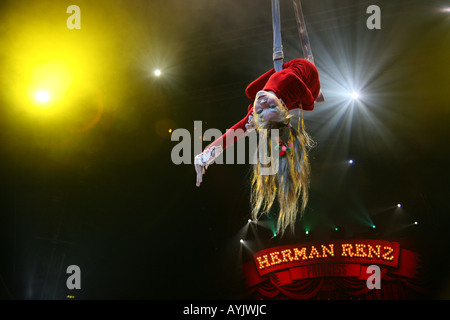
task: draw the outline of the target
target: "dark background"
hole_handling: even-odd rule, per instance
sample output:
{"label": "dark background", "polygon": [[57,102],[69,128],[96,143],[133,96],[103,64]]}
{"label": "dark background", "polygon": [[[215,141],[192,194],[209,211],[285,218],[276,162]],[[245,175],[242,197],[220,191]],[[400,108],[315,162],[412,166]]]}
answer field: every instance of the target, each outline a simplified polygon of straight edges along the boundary
{"label": "dark background", "polygon": [[[246,85],[272,66],[272,33],[270,1],[167,0],[163,1],[79,1],[72,3],[61,1],[3,1],[1,10],[2,66],[0,105],[0,244],[0,297],[4,299],[65,299],[69,293],[77,299],[229,299],[242,295],[239,266],[246,253],[238,239],[245,237],[249,215],[249,165],[211,165],[200,188],[195,187],[195,168],[191,164],[173,165],[170,151],[179,142],[171,141],[169,129],[185,128],[193,133],[195,121],[202,121],[203,129],[218,128],[223,132],[244,116],[249,103],[244,92]],[[307,130],[318,143],[311,153],[312,173],[310,202],[295,234],[278,240],[264,224],[254,231],[265,244],[364,236],[413,239],[426,261],[426,272],[431,275],[430,298],[449,298],[448,172],[448,150],[450,13],[438,11],[449,3],[442,1],[315,1],[303,0],[302,4],[313,51],[326,101],[305,115]],[[15,101],[9,94],[14,68],[9,61],[15,54],[7,46],[23,36],[18,30],[28,14],[35,32],[52,25],[78,44],[81,50],[95,50],[104,71],[92,75],[97,85],[91,98],[80,107],[77,119],[65,119],[63,124],[49,124],[17,110]],[[303,56],[291,1],[280,0],[285,61]],[[74,292],[65,287],[67,265],[79,265],[82,273],[82,289]],[[67,30],[65,8],[76,3],[82,11],[82,30]],[[374,4],[381,8],[381,30],[368,30],[366,7]],[[71,130],[94,116],[100,104],[102,108],[101,118],[88,131]],[[360,90],[361,100],[351,101],[346,95],[353,90],[352,83]],[[156,79],[151,72],[158,67],[162,69],[162,76]],[[94,48],[84,43],[99,43]]]}

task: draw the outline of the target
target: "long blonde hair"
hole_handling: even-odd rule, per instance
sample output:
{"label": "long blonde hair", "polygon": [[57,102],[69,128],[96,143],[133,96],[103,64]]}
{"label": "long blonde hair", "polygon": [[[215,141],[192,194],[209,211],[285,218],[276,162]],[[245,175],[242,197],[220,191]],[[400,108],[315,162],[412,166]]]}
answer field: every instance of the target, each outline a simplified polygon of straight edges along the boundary
{"label": "long blonde hair", "polygon": [[[303,215],[307,204],[309,195],[310,169],[310,165],[308,153],[315,143],[305,130],[301,111],[297,129],[290,124],[291,116],[285,106],[280,113],[280,121],[275,122],[263,121],[258,121],[258,117],[256,117],[256,128],[261,134],[261,140],[264,132],[268,147],[263,154],[267,155],[269,150],[273,150],[271,146],[272,129],[278,129],[280,139],[287,145],[291,145],[290,151],[279,157],[278,169],[277,173],[271,175],[261,174],[262,168],[261,160],[259,156],[256,157],[256,162],[253,166],[251,189],[252,219],[256,221],[261,215],[269,213],[276,199],[279,205],[279,209],[276,227],[276,233],[283,235],[289,226],[292,232],[294,229],[298,214]],[[267,159],[263,159],[262,163],[267,163]]]}

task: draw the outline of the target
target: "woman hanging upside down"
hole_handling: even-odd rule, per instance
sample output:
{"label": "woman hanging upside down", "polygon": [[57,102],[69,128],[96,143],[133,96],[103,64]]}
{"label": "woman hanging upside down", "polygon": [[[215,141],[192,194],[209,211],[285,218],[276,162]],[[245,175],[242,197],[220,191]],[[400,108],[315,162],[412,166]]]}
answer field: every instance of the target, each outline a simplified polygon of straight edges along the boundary
{"label": "woman hanging upside down", "polygon": [[[279,144],[276,148],[280,152],[278,172],[272,175],[261,175],[262,166],[260,158],[253,167],[251,199],[252,207],[252,219],[257,220],[260,215],[269,212],[276,198],[279,205],[279,211],[277,225],[277,234],[282,233],[290,226],[293,231],[298,213],[303,214],[308,200],[308,195],[310,168],[308,157],[308,152],[314,143],[304,129],[302,110],[313,110],[315,102],[320,92],[320,82],[317,68],[309,61],[302,59],[295,59],[283,64],[283,70],[276,72],[273,68],[251,83],[246,89],[246,95],[254,102],[248,106],[248,115],[232,127],[222,136],[211,144],[200,154],[195,157],[195,167],[197,174],[197,187],[201,184],[205,170],[225,149],[255,129],[260,133],[265,132],[270,136],[271,129],[278,129],[280,139]],[[243,132],[240,136],[236,136],[235,132]],[[271,139],[267,139],[269,146]]]}

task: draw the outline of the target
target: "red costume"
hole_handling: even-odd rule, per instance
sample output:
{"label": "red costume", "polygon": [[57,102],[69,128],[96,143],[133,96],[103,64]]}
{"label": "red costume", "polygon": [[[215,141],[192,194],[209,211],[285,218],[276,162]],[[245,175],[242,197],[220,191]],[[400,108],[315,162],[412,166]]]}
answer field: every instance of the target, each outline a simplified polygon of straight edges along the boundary
{"label": "red costume", "polygon": [[[283,70],[276,72],[273,68],[248,85],[245,92],[249,99],[254,101],[257,93],[262,90],[267,91],[271,91],[280,99],[284,102],[288,110],[298,109],[307,110],[313,110],[315,101],[319,95],[320,89],[320,82],[317,68],[309,61],[302,59],[295,59],[283,64]],[[211,144],[200,154],[195,158],[195,162],[206,167],[228,147],[232,145],[238,139],[246,135],[249,131],[253,129],[253,102],[248,106],[248,113],[244,118],[233,126],[223,135]],[[231,130],[237,130],[242,128],[243,134],[233,139],[226,139]]]}

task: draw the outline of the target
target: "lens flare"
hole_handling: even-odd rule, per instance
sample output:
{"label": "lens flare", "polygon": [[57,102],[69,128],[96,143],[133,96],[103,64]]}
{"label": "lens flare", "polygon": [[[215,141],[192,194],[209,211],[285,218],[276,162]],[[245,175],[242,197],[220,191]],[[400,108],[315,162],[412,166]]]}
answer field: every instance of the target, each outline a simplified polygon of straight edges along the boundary
{"label": "lens flare", "polygon": [[359,99],[360,96],[358,92],[352,92],[350,95],[352,99],[357,100],[355,99]]}
{"label": "lens flare", "polygon": [[34,97],[38,103],[44,104],[50,101],[51,97],[50,93],[48,91],[44,90],[40,90],[36,92]]}

